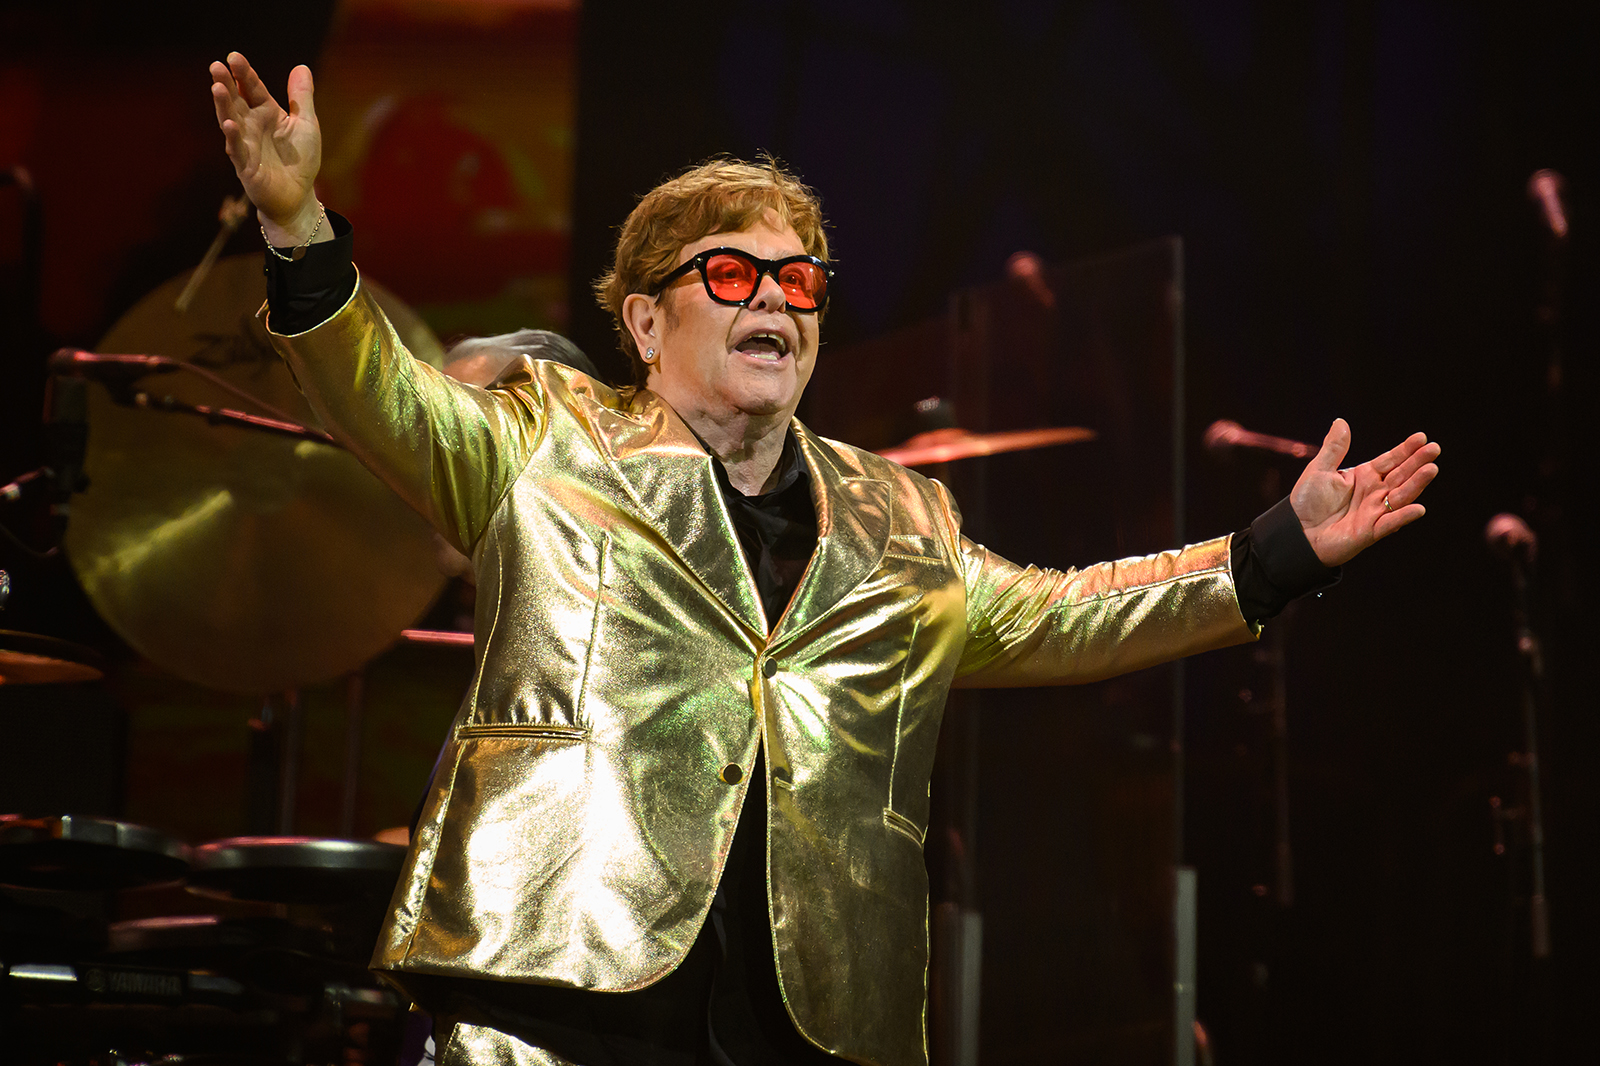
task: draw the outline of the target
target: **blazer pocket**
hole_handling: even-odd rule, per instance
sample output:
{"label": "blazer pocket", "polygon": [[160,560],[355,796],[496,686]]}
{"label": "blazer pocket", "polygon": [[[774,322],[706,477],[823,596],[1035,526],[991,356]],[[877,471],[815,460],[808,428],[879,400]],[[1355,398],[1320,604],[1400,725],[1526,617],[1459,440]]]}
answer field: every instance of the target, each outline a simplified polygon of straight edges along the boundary
{"label": "blazer pocket", "polygon": [[586,740],[590,732],[588,727],[549,723],[480,723],[476,724],[464,724],[456,727],[454,735],[457,740],[475,739],[493,737],[518,738],[549,740]]}

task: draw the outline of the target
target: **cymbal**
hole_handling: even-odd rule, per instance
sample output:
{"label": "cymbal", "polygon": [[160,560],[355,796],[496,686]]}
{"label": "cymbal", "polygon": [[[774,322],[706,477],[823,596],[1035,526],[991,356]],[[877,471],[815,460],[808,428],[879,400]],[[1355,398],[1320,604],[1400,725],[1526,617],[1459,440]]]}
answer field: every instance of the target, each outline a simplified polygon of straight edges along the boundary
{"label": "cymbal", "polygon": [[915,435],[899,445],[877,452],[882,456],[907,467],[925,466],[982,456],[1097,439],[1097,431],[1082,427],[1047,427],[1035,429],[978,434],[959,428],[941,428]]}
{"label": "cymbal", "polygon": [[[175,675],[217,690],[255,694],[319,683],[356,669],[389,645],[426,610],[442,587],[428,525],[346,451],[333,447],[116,403],[98,386],[89,391],[88,489],[73,501],[64,545],[79,580],[101,616],[138,652]],[[266,294],[259,253],[219,260],[182,315],[173,306],[187,276],[176,277],[150,293],[111,328],[98,350],[163,355],[203,367],[307,426],[320,426],[255,315]],[[369,278],[365,281],[414,355],[438,367],[444,351],[422,320]],[[177,373],[143,383],[153,393],[189,402],[243,409],[246,404],[195,374]]]}
{"label": "cymbal", "polygon": [[475,634],[469,631],[412,629],[405,629],[401,635],[404,640],[415,643],[472,647],[475,642]]}
{"label": "cymbal", "polygon": [[97,680],[102,676],[100,656],[91,649],[59,639],[15,631],[0,630],[0,684],[27,684],[83,682]]}

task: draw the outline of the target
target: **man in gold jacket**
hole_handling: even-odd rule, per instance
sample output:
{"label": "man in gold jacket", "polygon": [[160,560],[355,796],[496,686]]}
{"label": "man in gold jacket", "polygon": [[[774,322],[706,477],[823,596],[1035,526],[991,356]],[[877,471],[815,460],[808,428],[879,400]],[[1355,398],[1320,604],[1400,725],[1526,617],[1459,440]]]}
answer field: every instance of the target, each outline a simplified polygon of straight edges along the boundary
{"label": "man in gold jacket", "polygon": [[712,162],[647,194],[622,229],[614,269],[598,287],[635,366],[636,387],[617,389],[555,362],[524,360],[487,390],[461,384],[412,359],[349,265],[349,229],[312,195],[320,149],[308,69],[292,72],[286,113],[237,52],[212,67],[218,122],[269,243],[269,326],[323,423],[475,563],[477,670],[435,774],[373,966],[440,1015],[440,1062],[729,1063],[838,1061],[913,1066],[926,1062],[927,885],[922,853],[936,734],[949,687],[1087,682],[1253,637],[1233,579],[1240,567],[1264,566],[1269,585],[1305,585],[1423,512],[1415,499],[1435,474],[1438,449],[1418,435],[1370,463],[1340,472],[1350,433],[1340,420],[1272,524],[1312,575],[1286,579],[1284,562],[1251,562],[1229,538],[1065,573],[1015,566],[962,536],[958,509],[942,486],[877,456],[812,434],[792,416],[814,365],[830,270],[819,208],[810,191],[775,166]]}

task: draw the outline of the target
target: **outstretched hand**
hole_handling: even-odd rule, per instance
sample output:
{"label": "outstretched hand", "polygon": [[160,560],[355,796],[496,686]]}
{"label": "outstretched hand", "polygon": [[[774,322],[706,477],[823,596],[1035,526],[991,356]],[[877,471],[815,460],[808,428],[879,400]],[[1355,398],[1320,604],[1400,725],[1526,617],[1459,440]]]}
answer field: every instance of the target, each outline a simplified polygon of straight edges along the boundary
{"label": "outstretched hand", "polygon": [[1417,432],[1396,447],[1357,467],[1339,469],[1350,447],[1351,430],[1342,417],[1334,421],[1320,449],[1295,483],[1289,498],[1307,538],[1322,564],[1331,567],[1344,563],[1380,539],[1423,516],[1426,509],[1415,501],[1438,473],[1439,446]]}
{"label": "outstretched hand", "polygon": [[313,103],[313,78],[307,66],[296,66],[288,78],[288,111],[280,106],[242,54],[231,51],[225,63],[215,62],[210,65],[212,97],[218,123],[225,137],[226,151],[246,192],[274,244],[297,245],[309,238],[321,214],[313,190],[321,160],[321,134]]}

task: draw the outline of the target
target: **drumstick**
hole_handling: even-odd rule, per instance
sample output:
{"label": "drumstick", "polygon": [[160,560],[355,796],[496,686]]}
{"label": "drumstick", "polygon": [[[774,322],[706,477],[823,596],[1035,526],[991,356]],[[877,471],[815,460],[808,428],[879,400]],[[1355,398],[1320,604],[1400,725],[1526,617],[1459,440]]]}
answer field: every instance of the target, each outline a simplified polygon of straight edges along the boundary
{"label": "drumstick", "polygon": [[221,227],[202,260],[193,273],[175,302],[175,310],[180,314],[184,313],[196,294],[198,289],[216,262],[227,242],[249,213],[247,198],[242,194],[224,199],[218,216]]}

